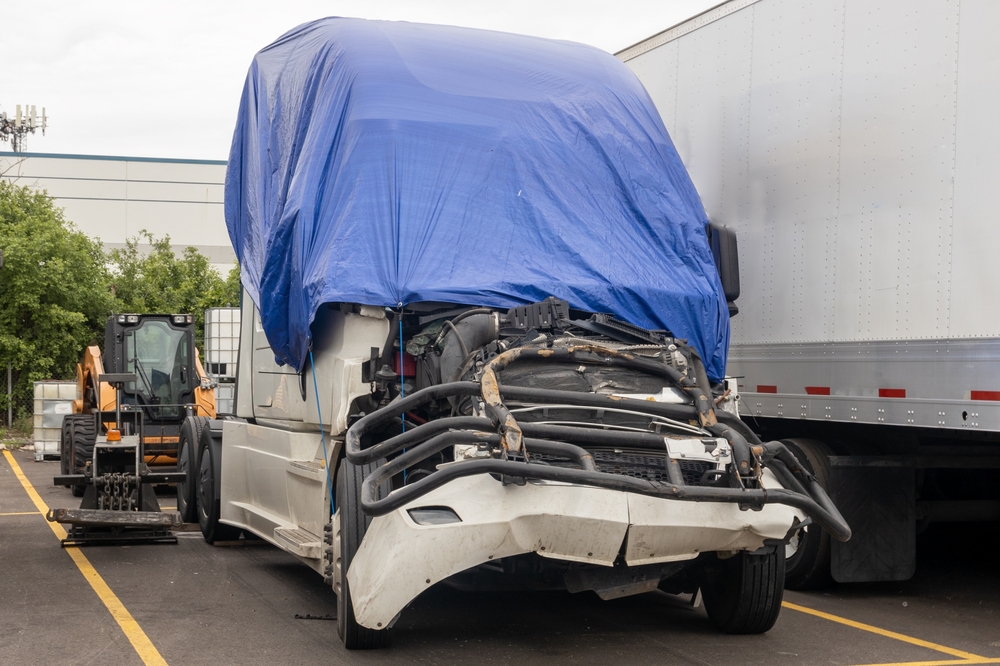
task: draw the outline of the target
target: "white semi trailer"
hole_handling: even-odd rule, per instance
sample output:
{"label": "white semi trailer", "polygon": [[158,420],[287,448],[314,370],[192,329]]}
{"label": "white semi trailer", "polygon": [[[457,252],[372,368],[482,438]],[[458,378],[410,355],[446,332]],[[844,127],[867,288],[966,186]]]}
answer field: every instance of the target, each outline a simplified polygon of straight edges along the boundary
{"label": "white semi trailer", "polygon": [[1000,310],[996,260],[1000,247],[994,189],[1000,181],[1000,71],[1000,3],[981,0],[731,0],[618,53],[648,89],[713,221],[737,232],[741,256],[740,314],[733,319],[728,374],[739,378],[741,415],[767,439],[781,439],[808,459],[855,531],[850,543],[834,543],[807,527],[788,547],[788,584],[807,586],[833,578],[839,581],[901,580],[915,573],[915,534],[930,521],[1000,521]]}
{"label": "white semi trailer", "polygon": [[401,611],[427,587],[473,569],[486,575],[530,575],[544,583],[608,599],[655,590],[703,595],[709,617],[723,632],[760,633],[771,629],[781,608],[786,544],[804,525],[846,541],[851,532],[815,476],[781,442],[763,442],[735,415],[735,394],[723,379],[736,267],[730,233],[708,227],[704,210],[648,96],[627,68],[608,54],[582,45],[458,28],[331,18],[300,26],[257,54],[248,76],[227,173],[226,215],[244,286],[234,415],[221,420],[189,419],[179,446],[179,469],[190,471],[178,497],[196,505],[203,535],[209,543],[251,533],[289,552],[325,576],[338,595],[338,628],[347,648],[380,648]]}

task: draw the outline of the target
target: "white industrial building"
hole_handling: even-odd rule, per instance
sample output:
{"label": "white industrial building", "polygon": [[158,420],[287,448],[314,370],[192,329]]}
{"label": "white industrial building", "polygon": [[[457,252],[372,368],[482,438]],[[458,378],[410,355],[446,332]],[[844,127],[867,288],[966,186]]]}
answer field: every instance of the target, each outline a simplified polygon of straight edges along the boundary
{"label": "white industrial building", "polygon": [[176,253],[191,245],[204,255],[225,275],[232,266],[236,257],[229,239],[223,212],[223,195],[226,161],[167,159],[129,157],[0,152],[0,177],[47,192],[65,212],[65,217],[90,237],[101,240],[106,248],[122,248],[127,239],[137,236],[141,230],[148,230],[158,239],[168,234]]}

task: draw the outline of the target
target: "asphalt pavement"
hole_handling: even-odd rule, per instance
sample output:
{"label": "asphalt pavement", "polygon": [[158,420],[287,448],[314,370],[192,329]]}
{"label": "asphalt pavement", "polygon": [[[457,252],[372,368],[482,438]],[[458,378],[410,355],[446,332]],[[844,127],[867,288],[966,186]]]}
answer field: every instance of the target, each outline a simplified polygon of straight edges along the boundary
{"label": "asphalt pavement", "polygon": [[178,534],[178,544],[62,548],[38,504],[51,508],[80,506],[68,489],[51,485],[58,462],[35,463],[30,451],[0,453],[0,664],[350,664],[469,663],[777,665],[792,664],[955,664],[1000,663],[1000,535],[996,526],[933,526],[920,536],[917,575],[905,583],[840,585],[821,592],[786,592],[785,605],[774,629],[761,636],[728,636],[716,632],[702,608],[659,592],[604,603],[591,593],[573,595],[562,592],[470,592],[439,584],[422,595],[400,616],[390,649],[370,653],[345,651],[337,636],[335,620],[295,618],[334,616],[337,598],[316,573],[290,555],[260,541],[222,547],[205,544],[195,525]]}

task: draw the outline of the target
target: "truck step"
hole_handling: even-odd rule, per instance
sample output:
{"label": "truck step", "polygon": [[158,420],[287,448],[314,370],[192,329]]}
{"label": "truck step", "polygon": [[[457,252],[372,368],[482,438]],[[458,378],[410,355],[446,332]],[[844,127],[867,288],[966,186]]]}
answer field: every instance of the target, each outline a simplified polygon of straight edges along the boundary
{"label": "truck step", "polygon": [[276,527],[274,531],[274,538],[282,548],[296,555],[307,558],[318,559],[322,556],[322,543],[320,537],[300,527]]}

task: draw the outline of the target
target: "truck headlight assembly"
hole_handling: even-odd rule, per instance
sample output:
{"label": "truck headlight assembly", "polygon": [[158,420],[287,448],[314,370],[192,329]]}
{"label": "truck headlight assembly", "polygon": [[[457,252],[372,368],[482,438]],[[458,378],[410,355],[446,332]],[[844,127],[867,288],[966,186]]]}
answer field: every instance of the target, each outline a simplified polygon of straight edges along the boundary
{"label": "truck headlight assembly", "polygon": [[139,318],[138,315],[128,315],[126,319],[128,323],[138,323]]}
{"label": "truck headlight assembly", "polygon": [[451,509],[447,507],[437,506],[431,507],[421,507],[408,510],[408,513],[415,523],[422,526],[428,526],[449,524],[462,522],[460,517]]}

